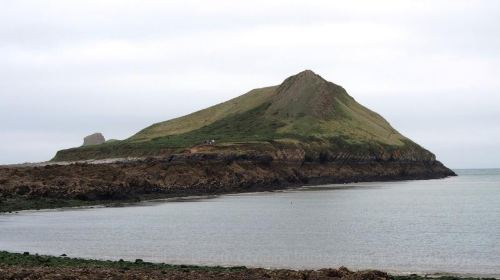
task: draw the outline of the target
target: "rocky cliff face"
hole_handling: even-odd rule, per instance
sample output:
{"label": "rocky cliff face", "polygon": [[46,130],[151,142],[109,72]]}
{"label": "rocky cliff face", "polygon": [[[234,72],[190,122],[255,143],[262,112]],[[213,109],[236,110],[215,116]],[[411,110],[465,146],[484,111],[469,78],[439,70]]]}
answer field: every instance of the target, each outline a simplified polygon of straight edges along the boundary
{"label": "rocky cliff face", "polygon": [[41,197],[85,200],[126,199],[148,194],[157,194],[167,197],[185,195],[214,194],[277,189],[308,184],[341,183],[367,181],[421,179],[441,178],[455,174],[439,162],[431,159],[413,161],[411,155],[403,155],[398,158],[396,154],[374,159],[347,154],[339,154],[334,156],[305,160],[305,151],[298,149],[277,151],[273,153],[209,153],[211,152],[176,154],[165,157],[100,164],[88,164],[80,163],[65,165],[49,165],[40,167],[0,168],[0,198],[20,196],[28,198],[37,198]]}
{"label": "rocky cliff face", "polygon": [[105,139],[104,136],[100,133],[95,133],[84,137],[84,141],[83,146],[98,145],[105,143]]}

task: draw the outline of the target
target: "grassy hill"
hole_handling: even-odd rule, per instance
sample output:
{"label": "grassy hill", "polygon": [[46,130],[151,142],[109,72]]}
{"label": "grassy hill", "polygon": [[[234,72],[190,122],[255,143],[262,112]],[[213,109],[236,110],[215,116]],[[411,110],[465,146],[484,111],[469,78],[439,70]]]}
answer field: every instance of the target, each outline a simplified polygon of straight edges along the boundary
{"label": "grassy hill", "polygon": [[344,151],[349,153],[378,154],[396,150],[416,152],[429,159],[433,155],[396,131],[384,118],[355,101],[342,87],[327,81],[309,69],[288,78],[281,85],[255,89],[234,99],[182,117],[151,125],[126,140],[109,142],[100,145],[75,148],[59,151],[53,160],[57,161],[66,160],[96,159],[118,157],[134,157],[160,155],[180,152],[201,144],[206,140],[215,139],[217,144],[210,150],[247,149],[270,149],[286,146],[299,147],[316,155],[325,150],[332,152]]}

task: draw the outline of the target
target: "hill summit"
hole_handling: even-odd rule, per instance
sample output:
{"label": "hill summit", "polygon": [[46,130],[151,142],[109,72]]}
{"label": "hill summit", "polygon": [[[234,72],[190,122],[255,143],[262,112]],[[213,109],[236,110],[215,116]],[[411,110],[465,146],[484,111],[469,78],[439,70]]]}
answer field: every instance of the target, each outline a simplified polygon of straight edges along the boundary
{"label": "hill summit", "polygon": [[276,90],[276,94],[269,109],[269,113],[273,115],[285,118],[300,118],[306,116],[310,116],[322,120],[326,120],[330,117],[334,116],[336,112],[335,102],[344,91],[339,86],[328,82],[321,77],[310,70],[306,70],[286,79]]}
{"label": "hill summit", "polygon": [[397,131],[381,116],[358,103],[340,86],[326,80],[310,70],[305,70],[284,80],[280,85],[255,89],[234,99],[182,117],[151,125],[126,140],[110,142],[95,146],[87,146],[59,151],[53,160],[57,161],[129,157],[162,156],[178,153],[208,152],[259,153],[271,154],[276,157],[277,151],[290,150],[301,150],[300,156],[305,160],[332,159],[348,154],[350,159],[361,160],[371,159],[382,160],[396,159],[413,160],[435,160],[434,155],[402,135]]}

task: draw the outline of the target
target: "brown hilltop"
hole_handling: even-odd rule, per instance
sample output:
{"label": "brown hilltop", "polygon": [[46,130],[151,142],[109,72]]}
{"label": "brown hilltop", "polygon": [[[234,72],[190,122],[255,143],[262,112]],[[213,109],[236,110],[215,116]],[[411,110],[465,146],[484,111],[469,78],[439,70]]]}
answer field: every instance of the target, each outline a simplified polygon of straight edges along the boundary
{"label": "brown hilltop", "polygon": [[285,80],[277,89],[268,111],[271,115],[275,115],[287,118],[299,117],[308,115],[320,119],[324,120],[335,115],[335,99],[345,92],[341,87],[327,81],[310,70],[306,70]]}

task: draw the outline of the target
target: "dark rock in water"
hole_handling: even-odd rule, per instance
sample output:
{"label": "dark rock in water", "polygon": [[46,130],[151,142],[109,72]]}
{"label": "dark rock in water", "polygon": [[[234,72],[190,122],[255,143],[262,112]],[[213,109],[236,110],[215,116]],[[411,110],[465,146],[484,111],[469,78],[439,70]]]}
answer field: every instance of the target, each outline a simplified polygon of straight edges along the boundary
{"label": "dark rock in water", "polygon": [[106,141],[105,140],[104,136],[100,133],[95,133],[88,136],[84,137],[84,141],[83,146],[96,145],[102,144]]}
{"label": "dark rock in water", "polygon": [[[317,160],[306,162],[303,157],[294,158],[294,154],[305,154],[282,149],[279,154],[243,154],[239,155],[227,154],[177,154],[173,157],[140,159],[97,164],[79,163],[60,165],[48,165],[43,168],[34,167],[0,168],[0,197],[21,197],[28,200],[41,198],[78,200],[83,201],[115,201],[137,199],[144,195],[167,197],[276,190],[296,186],[338,183],[442,178],[456,175],[453,171],[447,168],[441,162],[432,159],[416,161],[406,160],[403,154],[399,154],[402,160],[372,160],[356,159],[354,155],[344,158],[329,158],[321,162]],[[26,188],[20,196],[18,188]]]}

